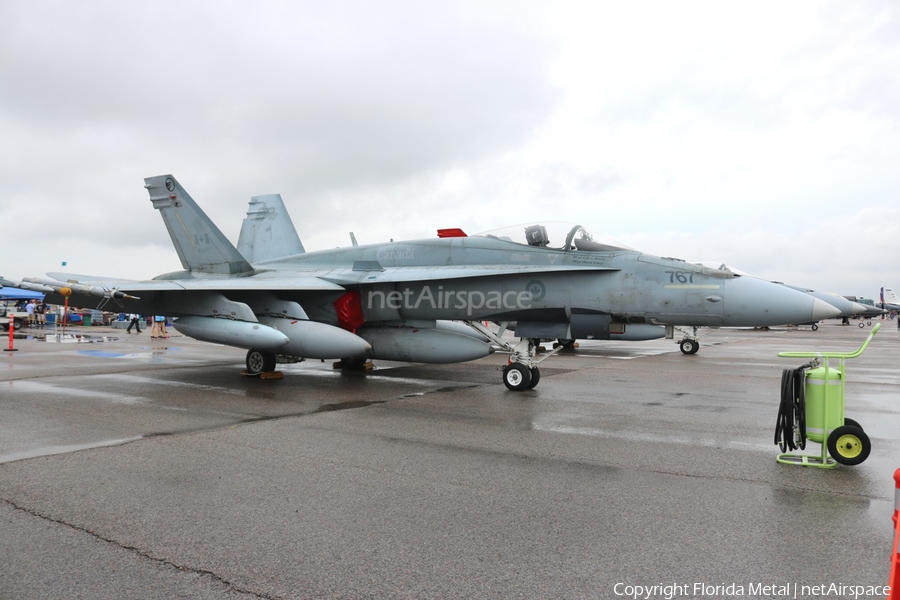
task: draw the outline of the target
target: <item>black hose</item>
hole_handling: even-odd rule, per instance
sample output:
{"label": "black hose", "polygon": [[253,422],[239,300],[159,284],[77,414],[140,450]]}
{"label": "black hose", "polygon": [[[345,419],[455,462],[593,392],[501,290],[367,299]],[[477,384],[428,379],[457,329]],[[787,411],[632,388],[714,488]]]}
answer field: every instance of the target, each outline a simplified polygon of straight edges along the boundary
{"label": "black hose", "polygon": [[779,445],[783,452],[797,449],[798,445],[800,449],[805,449],[806,439],[805,408],[805,366],[794,369],[787,369],[783,370],[781,386],[781,400],[776,424],[775,439],[775,444]]}

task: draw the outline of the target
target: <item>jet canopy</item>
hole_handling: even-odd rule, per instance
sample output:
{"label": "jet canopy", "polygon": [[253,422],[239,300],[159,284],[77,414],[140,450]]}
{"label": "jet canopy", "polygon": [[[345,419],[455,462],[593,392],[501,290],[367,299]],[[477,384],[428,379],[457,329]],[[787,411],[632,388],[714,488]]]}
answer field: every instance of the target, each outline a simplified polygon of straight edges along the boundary
{"label": "jet canopy", "polygon": [[475,234],[475,236],[493,238],[517,244],[565,250],[604,252],[633,249],[608,237],[595,233],[580,225],[564,222],[552,221],[548,222],[524,224],[509,226]]}
{"label": "jet canopy", "polygon": [[695,264],[715,270],[727,272],[740,276],[750,276],[749,274],[719,261],[701,261]]}

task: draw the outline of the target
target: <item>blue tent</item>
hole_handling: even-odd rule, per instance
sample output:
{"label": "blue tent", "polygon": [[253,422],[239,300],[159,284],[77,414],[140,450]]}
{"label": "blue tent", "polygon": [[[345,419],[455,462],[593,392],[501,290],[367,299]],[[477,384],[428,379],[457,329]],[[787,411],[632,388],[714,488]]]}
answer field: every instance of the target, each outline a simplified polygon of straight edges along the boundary
{"label": "blue tent", "polygon": [[9,287],[0,287],[0,300],[6,300],[35,299],[42,300],[44,296],[43,293]]}

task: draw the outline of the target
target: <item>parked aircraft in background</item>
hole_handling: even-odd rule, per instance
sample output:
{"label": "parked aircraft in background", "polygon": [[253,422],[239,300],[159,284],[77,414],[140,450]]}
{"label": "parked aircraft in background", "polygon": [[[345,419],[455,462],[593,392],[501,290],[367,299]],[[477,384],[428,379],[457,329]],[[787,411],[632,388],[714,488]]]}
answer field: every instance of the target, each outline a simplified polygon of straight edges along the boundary
{"label": "parked aircraft in background", "polygon": [[886,313],[887,311],[877,306],[874,300],[861,297],[851,296],[843,296],[844,298],[852,301],[865,307],[865,312],[858,315],[860,318],[867,319],[880,316]]}
{"label": "parked aircraft in background", "polygon": [[[628,334],[633,326],[663,326],[670,336],[675,327],[762,326],[815,321],[840,314],[837,308],[819,299],[766,281],[664,257],[652,256],[599,238],[580,225],[535,223],[469,236],[455,229],[436,239],[361,245],[306,253],[298,239],[286,241],[273,229],[271,243],[259,243],[271,214],[257,196],[251,203],[248,230],[256,229],[241,246],[253,259],[252,263],[230,243],[171,174],[144,179],[154,208],[159,210],[184,268],[144,282],[49,272],[49,278],[26,278],[17,286],[46,293],[48,301],[59,303],[66,294],[74,306],[99,308],[112,303],[120,311],[173,316],[175,329],[190,337],[247,349],[247,370],[254,373],[273,370],[278,356],[356,360],[377,359],[438,363],[468,361],[489,355],[493,344],[511,353],[502,380],[512,391],[533,388],[541,378],[537,365],[554,353],[536,357],[536,338],[601,339]],[[516,322],[516,344],[485,328],[482,321]]]}
{"label": "parked aircraft in background", "polygon": [[892,289],[882,287],[880,290],[880,300],[877,304],[878,307],[888,311],[900,311],[900,299]]}

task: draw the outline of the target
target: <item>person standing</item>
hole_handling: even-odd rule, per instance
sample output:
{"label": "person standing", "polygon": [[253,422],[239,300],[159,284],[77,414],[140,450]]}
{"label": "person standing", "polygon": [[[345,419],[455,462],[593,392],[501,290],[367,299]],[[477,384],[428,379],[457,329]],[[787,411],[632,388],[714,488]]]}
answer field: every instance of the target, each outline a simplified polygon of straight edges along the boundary
{"label": "person standing", "polygon": [[130,335],[132,327],[136,327],[136,333],[141,333],[140,322],[140,316],[137,314],[129,314],[130,323],[126,330]]}
{"label": "person standing", "polygon": [[153,324],[151,332],[151,339],[161,339],[168,338],[165,327],[166,317],[161,315],[157,315],[153,317]]}
{"label": "person standing", "polygon": [[33,300],[26,305],[27,318],[29,327],[33,327],[35,320],[35,310],[36,300]]}
{"label": "person standing", "polygon": [[41,328],[45,327],[45,318],[46,306],[42,301],[38,301],[35,305],[35,314],[37,325],[40,329]]}

